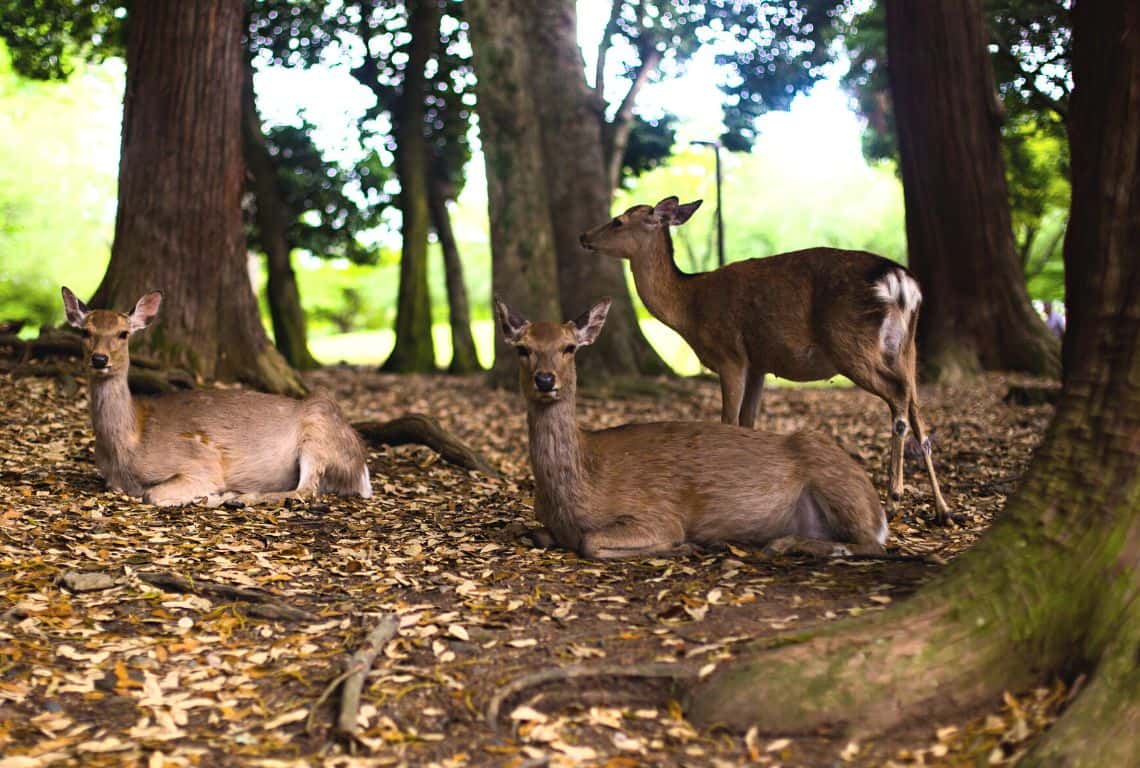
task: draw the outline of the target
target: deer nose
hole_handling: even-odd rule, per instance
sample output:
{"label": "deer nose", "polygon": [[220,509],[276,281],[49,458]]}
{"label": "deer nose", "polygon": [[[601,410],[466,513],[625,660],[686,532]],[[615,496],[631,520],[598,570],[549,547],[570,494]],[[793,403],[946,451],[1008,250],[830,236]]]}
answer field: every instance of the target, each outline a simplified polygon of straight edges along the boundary
{"label": "deer nose", "polygon": [[539,372],[534,375],[535,387],[541,392],[551,392],[555,387],[555,377],[553,373],[547,372]]}
{"label": "deer nose", "polygon": [[91,364],[93,368],[100,369],[107,367],[109,360],[108,356],[104,354],[97,354],[99,353],[91,355]]}

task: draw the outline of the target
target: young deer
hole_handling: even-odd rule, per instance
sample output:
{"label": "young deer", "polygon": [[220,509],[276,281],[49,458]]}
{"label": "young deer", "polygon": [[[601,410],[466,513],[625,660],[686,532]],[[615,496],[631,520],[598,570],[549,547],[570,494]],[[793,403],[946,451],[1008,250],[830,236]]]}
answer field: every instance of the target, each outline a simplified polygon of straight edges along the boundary
{"label": "young deer", "polygon": [[596,341],[611,303],[604,299],[572,323],[528,322],[495,297],[495,308],[504,338],[518,350],[520,385],[527,409],[531,461],[536,483],[535,513],[544,528],[538,537],[540,546],[554,543],[592,558],[613,558],[669,552],[686,543],[736,542],[758,544],[776,542],[819,554],[851,552],[881,553],[888,534],[887,521],[872,483],[858,464],[831,440],[812,431],[780,436],[717,423],[681,422],[634,424],[598,431],[582,431],[575,422],[575,351]]}
{"label": "young deer", "polygon": [[676,267],[669,227],[684,224],[702,201],[680,205],[676,197],[667,197],[655,206],[638,205],[580,236],[583,247],[630,260],[637,291],[649,311],[685,338],[703,364],[720,375],[723,423],[753,427],[759,410],[766,372],[799,382],[826,378],[838,373],[887,402],[891,415],[890,499],[897,503],[903,492],[903,448],[908,422],[920,444],[933,493],[937,522],[946,524],[949,511],[941,493],[917,399],[915,338],[921,294],[917,281],[903,266],[869,252],[820,247],[732,263],[711,272],[685,275]]}
{"label": "young deer", "polygon": [[236,494],[252,494],[251,500],[272,499],[327,493],[371,497],[371,485],[361,441],[332,400],[320,394],[303,400],[240,390],[198,391],[135,399],[128,390],[129,336],[147,327],[157,315],[163,295],[157,291],[141,297],[129,315],[109,310],[89,310],[67,287],[61,288],[68,322],[83,332],[83,350],[89,366],[89,400],[95,436],[95,463],[109,487],[161,506],[188,504],[205,496],[211,504]]}

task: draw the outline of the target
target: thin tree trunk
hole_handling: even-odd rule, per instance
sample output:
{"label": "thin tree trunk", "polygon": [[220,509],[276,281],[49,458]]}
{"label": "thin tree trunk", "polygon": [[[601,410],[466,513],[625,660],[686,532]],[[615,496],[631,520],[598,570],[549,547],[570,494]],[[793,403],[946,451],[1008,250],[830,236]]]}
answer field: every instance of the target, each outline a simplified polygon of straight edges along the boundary
{"label": "thin tree trunk", "polygon": [[455,374],[473,373],[482,369],[477,356],[472,334],[468,299],[461,260],[451,224],[450,214],[447,208],[446,184],[434,173],[428,184],[429,203],[433,227],[436,232],[443,256],[449,307],[449,320],[451,332],[452,356],[448,371]]}
{"label": "thin tree trunk", "polygon": [[642,53],[642,59],[629,88],[612,121],[602,123],[602,128],[604,161],[608,183],[611,190],[616,190],[621,182],[621,173],[630,135],[633,127],[633,111],[637,96],[661,61],[661,53],[654,48]]}
{"label": "thin tree trunk", "polygon": [[243,93],[243,134],[246,165],[253,179],[256,221],[262,246],[265,251],[268,277],[267,298],[273,325],[275,346],[290,365],[299,370],[311,370],[320,366],[307,347],[306,320],[291,262],[291,249],[288,238],[288,217],[278,184],[278,169],[267,147],[256,105],[251,66],[247,57]]}
{"label": "thin tree trunk", "polygon": [[438,35],[439,9],[435,0],[408,0],[409,28],[412,40],[400,95],[393,119],[397,136],[396,161],[400,190],[399,200],[402,217],[402,247],[394,349],[383,367],[386,371],[405,372],[429,372],[435,369],[430,296],[428,286],[428,237],[431,224],[428,201],[429,147],[424,131],[425,109],[426,66],[432,55]]}
{"label": "thin tree trunk", "polygon": [[888,69],[897,127],[906,212],[909,264],[921,283],[924,297],[917,344],[926,373],[936,378],[952,378],[981,369],[1002,369],[1054,375],[1060,370],[1057,344],[1031,307],[1013,241],[1007,189],[1000,150],[1000,129],[994,82],[986,50],[980,0],[930,0],[920,3],[886,0]]}
{"label": "thin tree trunk", "polygon": [[1064,259],[1071,320],[1065,342],[1065,377],[1057,414],[1019,492],[988,535],[938,579],[905,604],[865,621],[836,625],[779,651],[730,663],[691,691],[688,712],[698,723],[760,728],[760,732],[803,733],[829,728],[871,736],[907,722],[941,720],[979,706],[998,706],[1003,691],[1023,689],[1051,676],[1089,675],[1083,690],[1019,765],[1132,765],[1140,751],[1140,610],[1140,383],[1140,215],[1140,4],[1078,0],[1073,15],[1075,89],[1071,105],[1073,197]]}
{"label": "thin tree trunk", "polygon": [[584,65],[578,45],[575,0],[528,0],[529,12],[530,80],[534,93],[543,95],[536,100],[544,153],[544,174],[557,255],[559,291],[563,317],[575,317],[605,295],[613,299],[605,333],[599,338],[595,349],[579,359],[579,377],[587,381],[618,375],[667,372],[667,367],[646,340],[637,321],[621,261],[580,247],[579,235],[611,216],[612,189],[603,153],[602,125],[605,117],[585,82]]}
{"label": "thin tree trunk", "polygon": [[241,0],[204,0],[194,3],[154,0],[132,5],[127,34],[127,74],[115,234],[110,264],[91,305],[126,310],[147,290],[162,289],[166,298],[159,323],[140,339],[139,349],[169,365],[184,368],[206,378],[238,380],[275,392],[302,393],[301,380],[269,342],[261,323],[247,268],[240,205],[244,168],[241,140],[243,62],[245,55],[241,43],[243,8]]}
{"label": "thin tree trunk", "polygon": [[[546,188],[542,181],[545,172],[535,96],[530,89],[531,66],[525,41],[530,32],[516,0],[470,0],[465,4],[476,70],[480,136],[484,152],[488,190],[492,256],[492,291],[528,316],[546,319],[561,319],[553,233]],[[496,333],[495,361],[490,379],[500,385],[512,385],[518,372],[514,353],[501,338],[502,334]]]}

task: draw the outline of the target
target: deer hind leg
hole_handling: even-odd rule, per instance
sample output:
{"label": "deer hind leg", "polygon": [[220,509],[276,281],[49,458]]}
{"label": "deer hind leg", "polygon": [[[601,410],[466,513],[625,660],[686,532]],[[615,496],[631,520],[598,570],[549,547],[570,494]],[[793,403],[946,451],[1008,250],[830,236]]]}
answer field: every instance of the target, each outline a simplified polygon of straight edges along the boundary
{"label": "deer hind leg", "polygon": [[940,525],[946,525],[949,520],[949,508],[942,495],[932,459],[932,447],[919,411],[917,400],[912,392],[909,403],[908,412],[910,423],[915,433],[915,437],[921,448],[925,466],[931,485],[935,508],[935,522]]}
{"label": "deer hind leg", "polygon": [[629,518],[623,518],[607,526],[584,533],[580,547],[580,555],[593,559],[617,559],[631,557],[672,553],[684,546],[685,542],[684,532],[679,524],[669,524],[653,527]]}
{"label": "deer hind leg", "polygon": [[750,367],[747,372],[746,381],[739,419],[739,425],[748,428],[754,428],[756,421],[761,409],[763,391],[765,379],[765,372],[754,367]]}
{"label": "deer hind leg", "polygon": [[729,363],[721,366],[718,371],[722,393],[722,422],[731,425],[740,425],[741,407],[745,389],[746,367],[736,363]]}

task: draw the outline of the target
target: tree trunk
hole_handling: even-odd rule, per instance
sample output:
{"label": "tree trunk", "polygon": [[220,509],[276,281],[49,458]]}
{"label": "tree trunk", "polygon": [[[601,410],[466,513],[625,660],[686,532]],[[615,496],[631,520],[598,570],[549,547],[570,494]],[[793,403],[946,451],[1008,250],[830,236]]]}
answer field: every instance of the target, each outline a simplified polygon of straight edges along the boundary
{"label": "tree trunk", "polygon": [[243,133],[246,164],[254,185],[256,223],[260,234],[261,244],[265,252],[268,277],[267,298],[273,325],[275,346],[291,366],[299,370],[311,370],[320,366],[307,347],[306,320],[291,262],[291,249],[288,237],[288,213],[278,185],[278,169],[267,147],[256,105],[251,66],[247,57],[243,93]]}
{"label": "tree trunk", "polygon": [[435,362],[430,297],[428,287],[428,240],[430,221],[428,201],[429,145],[424,134],[426,66],[432,55],[438,35],[439,10],[435,0],[409,0],[407,4],[411,42],[400,95],[393,117],[397,141],[395,154],[400,190],[399,199],[402,216],[402,247],[394,349],[382,368],[395,372],[429,372],[435,370]]}
{"label": "tree trunk", "polygon": [[236,379],[275,392],[302,393],[302,382],[270,343],[261,324],[247,268],[240,205],[244,169],[241,141],[241,111],[244,52],[241,43],[243,8],[241,0],[202,0],[194,3],[156,0],[132,5],[127,34],[127,74],[115,234],[108,270],[92,301],[93,306],[128,310],[146,290],[162,289],[166,298],[158,325],[142,337],[138,348],[170,365],[184,368],[206,378]]}
{"label": "tree trunk", "polygon": [[[988,535],[910,601],[868,620],[836,625],[778,651],[730,663],[694,688],[689,697],[689,713],[697,722],[783,733],[817,732],[827,727],[869,736],[906,722],[934,722],[976,706],[999,704],[1003,690],[1020,690],[1050,676],[1089,675],[1086,686],[1020,765],[1132,765],[1140,751],[1140,612],[1135,609],[1140,596],[1140,259],[1140,82],[1140,3],[1077,0],[1073,13],[1072,208],[1064,258],[1071,320],[1065,343],[1065,377],[1057,414],[1020,490]],[[931,87],[930,98],[941,100],[944,92]]]}
{"label": "tree trunk", "polygon": [[905,201],[909,264],[922,285],[923,305],[917,342],[926,375],[949,380],[981,369],[1056,375],[1060,369],[1057,345],[1031,307],[1013,241],[1007,190],[1000,150],[1000,120],[983,28],[981,0],[931,0],[921,3],[887,0],[888,73],[896,118]]}
{"label": "tree trunk", "polygon": [[620,260],[581,248],[579,235],[611,216],[612,191],[603,151],[603,106],[593,97],[585,81],[584,64],[577,41],[575,0],[527,0],[530,33],[526,37],[532,64],[529,75],[537,105],[544,156],[544,174],[557,255],[559,291],[563,318],[575,317],[605,295],[613,299],[605,334],[599,337],[594,350],[579,359],[579,377],[586,381],[640,373],[665,373],[667,368],[640,331]]}
{"label": "tree trunk", "polygon": [[436,232],[443,256],[449,307],[449,320],[451,332],[452,356],[448,371],[454,374],[472,373],[482,369],[478,359],[472,335],[467,291],[464,280],[463,267],[452,228],[448,209],[446,183],[434,173],[429,182],[428,194],[433,227]]}
{"label": "tree trunk", "polygon": [[[519,7],[520,0],[470,0],[465,5],[470,31],[476,75],[480,135],[485,159],[489,201],[493,291],[519,311],[536,318],[561,319],[553,233],[546,188],[542,181],[545,172],[535,96],[530,89],[531,66],[525,41],[530,32]],[[507,387],[517,379],[516,355],[496,332],[495,360],[491,376],[493,382]]]}

